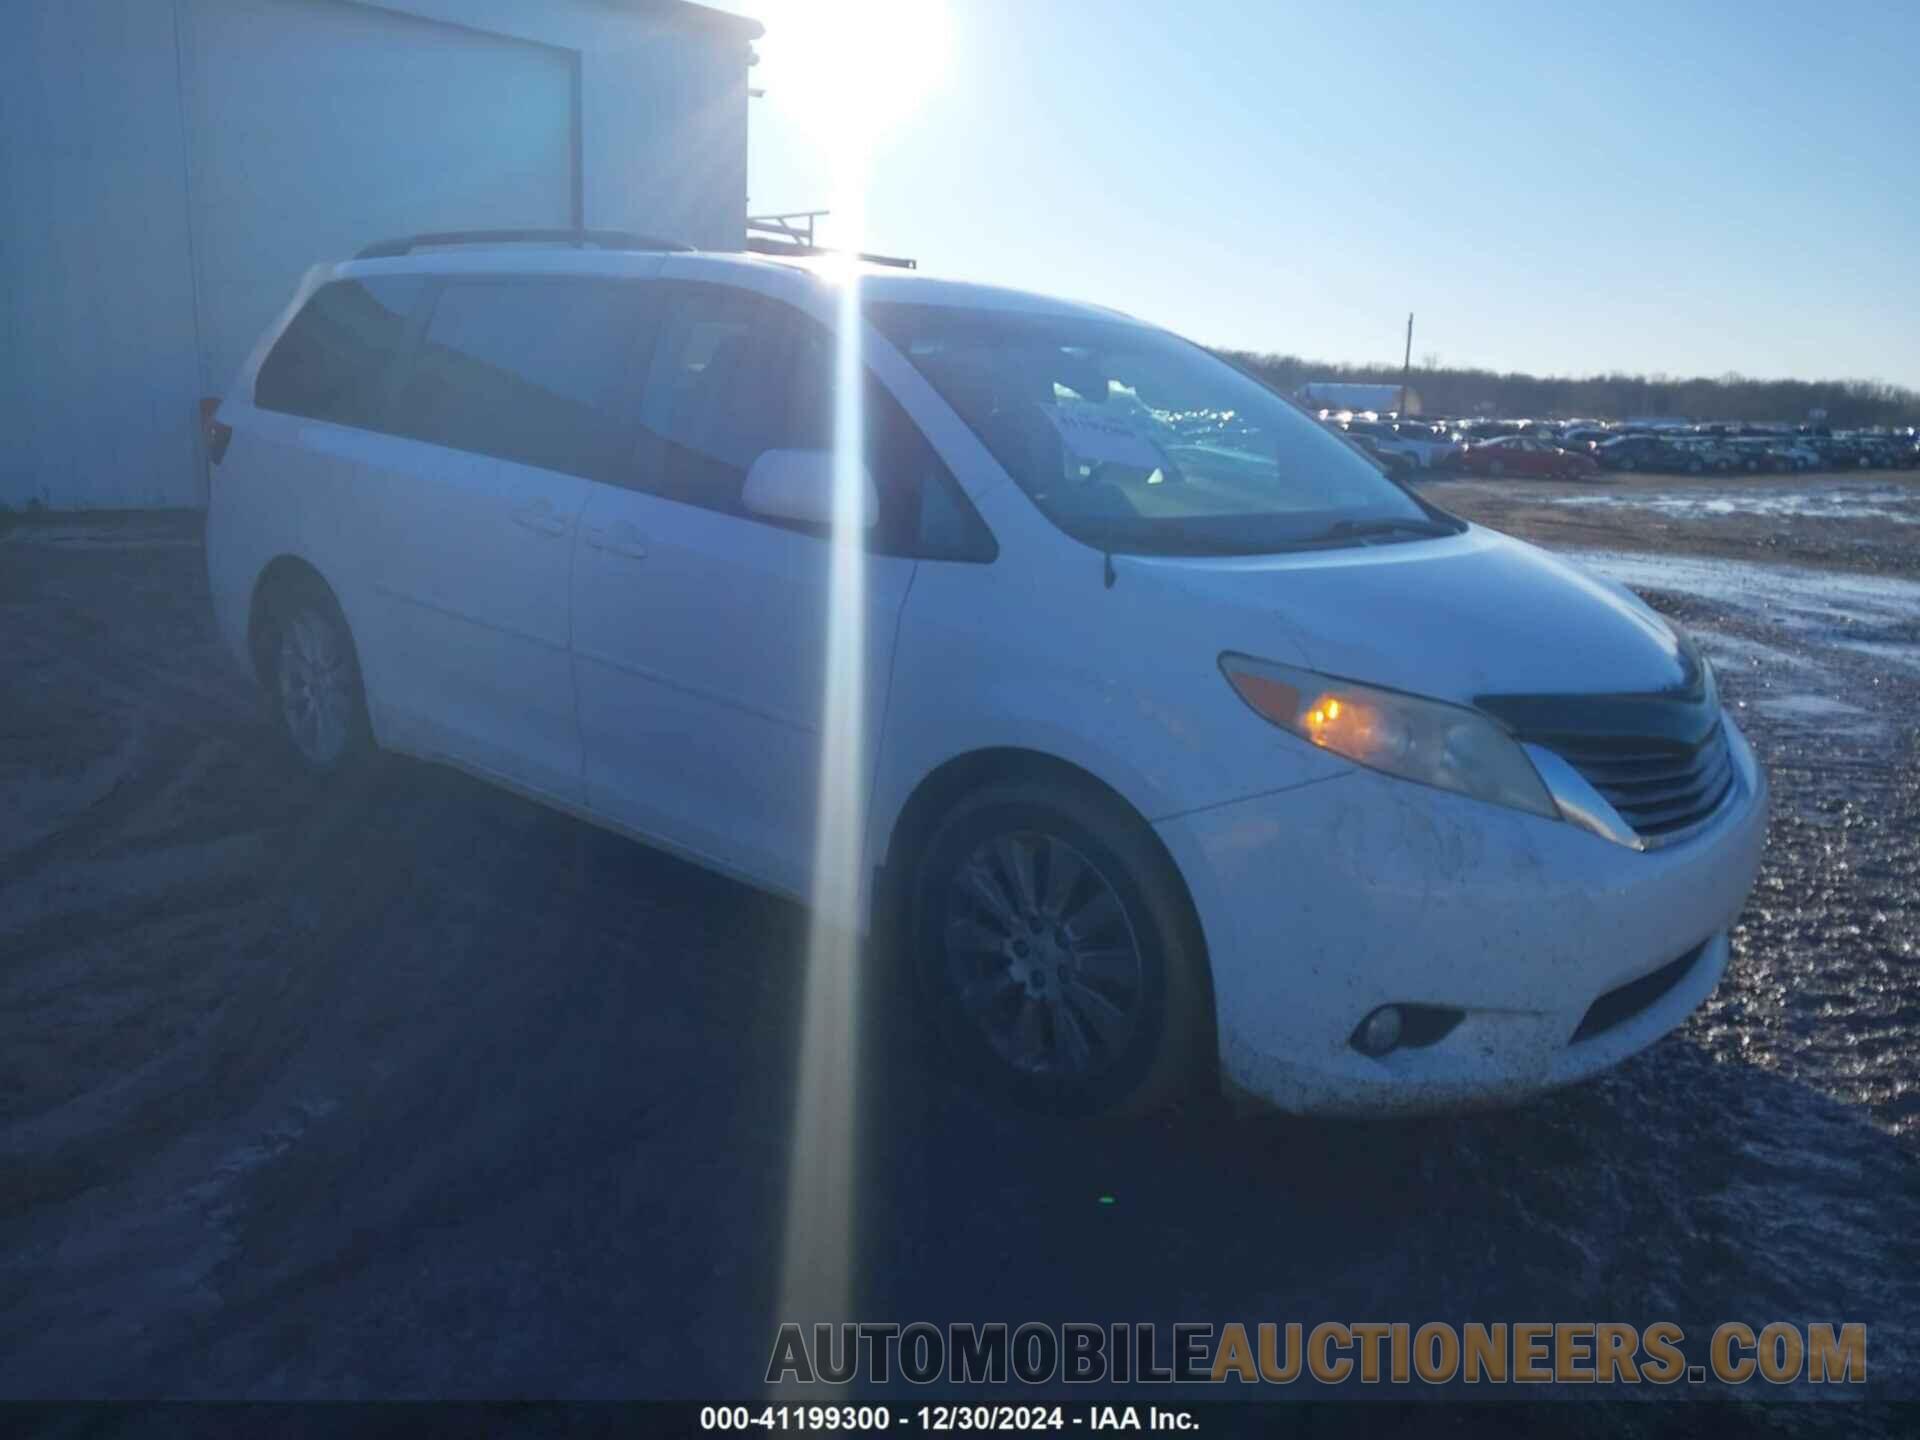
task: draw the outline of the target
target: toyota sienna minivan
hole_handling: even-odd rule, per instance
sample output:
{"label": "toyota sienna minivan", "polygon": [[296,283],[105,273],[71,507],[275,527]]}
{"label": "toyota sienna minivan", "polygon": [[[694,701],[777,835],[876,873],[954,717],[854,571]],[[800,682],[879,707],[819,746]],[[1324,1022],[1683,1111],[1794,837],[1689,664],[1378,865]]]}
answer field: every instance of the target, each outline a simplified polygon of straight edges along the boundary
{"label": "toyota sienna minivan", "polygon": [[[1766,782],[1693,643],[1616,583],[1435,508],[1262,384],[1198,346],[1109,310],[878,268],[860,275],[864,489],[838,512],[864,524],[858,673],[859,910],[893,939],[870,963],[910,966],[928,1023],[972,1077],[1029,1104],[1077,1112],[1148,1108],[1207,1084],[1296,1111],[1423,1110],[1520,1097],[1610,1067],[1678,1026],[1715,988],[1764,843]],[[763,888],[807,900],[812,889],[829,661],[836,319],[846,272],[817,262],[685,251],[609,236],[481,237],[393,242],[309,274],[211,417],[208,564],[221,631],[265,691],[299,761],[330,774],[381,747],[448,764]]]}

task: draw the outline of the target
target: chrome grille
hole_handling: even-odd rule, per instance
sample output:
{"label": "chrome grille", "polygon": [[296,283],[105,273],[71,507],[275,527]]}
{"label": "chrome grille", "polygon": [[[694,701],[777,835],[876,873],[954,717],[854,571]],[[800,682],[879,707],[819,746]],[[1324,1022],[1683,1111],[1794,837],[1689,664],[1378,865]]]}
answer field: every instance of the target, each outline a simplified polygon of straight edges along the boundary
{"label": "chrome grille", "polygon": [[1560,740],[1549,745],[1577,770],[1642,838],[1652,842],[1686,830],[1710,816],[1726,798],[1735,777],[1723,723],[1717,717],[1707,737],[1693,746],[1635,738]]}

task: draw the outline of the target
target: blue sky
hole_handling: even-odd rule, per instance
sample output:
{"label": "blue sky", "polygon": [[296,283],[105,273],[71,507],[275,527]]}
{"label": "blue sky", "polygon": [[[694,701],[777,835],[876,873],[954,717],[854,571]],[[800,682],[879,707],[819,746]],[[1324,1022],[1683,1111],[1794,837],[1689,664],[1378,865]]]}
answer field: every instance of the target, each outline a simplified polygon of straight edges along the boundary
{"label": "blue sky", "polygon": [[[1406,313],[1416,311],[1415,359],[1574,375],[1609,370],[1876,378],[1920,386],[1920,3],[1691,3],[1582,5],[1171,0],[1149,4],[1056,0],[946,0],[947,60],[910,117],[890,128],[871,167],[866,246],[916,257],[931,271],[1103,302],[1214,344],[1357,361],[1399,359]],[[725,0],[766,23],[752,105],[751,206],[755,213],[827,205],[833,169],[795,109],[793,32],[818,0]],[[884,43],[917,65],[909,35]]]}

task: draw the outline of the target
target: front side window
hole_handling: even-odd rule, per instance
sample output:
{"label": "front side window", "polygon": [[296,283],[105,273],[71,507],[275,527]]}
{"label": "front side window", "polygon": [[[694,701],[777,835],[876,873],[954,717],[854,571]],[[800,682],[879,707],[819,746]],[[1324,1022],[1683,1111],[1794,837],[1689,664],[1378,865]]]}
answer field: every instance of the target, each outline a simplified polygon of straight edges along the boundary
{"label": "front side window", "polygon": [[1142,325],[1118,320],[874,302],[867,315],[946,400],[1051,521],[1086,544],[1141,553],[1253,553],[1344,542],[1360,534],[1452,534],[1459,525],[1410,497],[1350,444],[1262,385],[1196,345]]}
{"label": "front side window", "polygon": [[797,427],[793,401],[796,330],[790,311],[750,292],[715,286],[669,286],[639,411],[644,433],[642,463],[645,487],[668,498],[716,509],[737,510],[752,462],[769,449],[815,447],[823,437]]}
{"label": "front side window", "polygon": [[425,280],[416,276],[385,276],[333,282],[319,288],[293,319],[264,362],[255,383],[255,403],[258,408],[362,428],[380,429],[389,369],[401,345],[411,313],[424,292]]}
{"label": "front side window", "polygon": [[391,429],[410,438],[590,478],[612,478],[623,472],[630,433],[626,415],[632,389],[631,364],[640,336],[638,289],[629,283],[563,277],[450,280],[439,297],[418,353],[395,398]]}
{"label": "front side window", "polygon": [[[826,450],[834,445],[834,342],[831,330],[814,318],[768,297],[725,287],[688,283],[669,286],[641,405],[643,486],[669,499],[740,514],[747,473],[760,455],[771,449]],[[982,559],[992,553],[992,540],[935,451],[890,393],[868,374],[863,395],[864,455],[879,498],[879,519],[869,538],[875,549],[927,558]]]}

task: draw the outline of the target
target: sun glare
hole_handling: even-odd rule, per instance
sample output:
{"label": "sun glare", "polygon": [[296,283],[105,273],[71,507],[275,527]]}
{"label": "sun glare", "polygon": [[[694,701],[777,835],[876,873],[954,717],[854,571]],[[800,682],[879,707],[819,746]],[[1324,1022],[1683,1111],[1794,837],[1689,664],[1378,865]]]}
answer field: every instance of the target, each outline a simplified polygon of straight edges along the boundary
{"label": "sun glare", "polygon": [[[810,1324],[848,1319],[858,1265],[853,1219],[858,1199],[859,1015],[863,992],[861,926],[867,756],[865,679],[867,668],[866,497],[859,269],[849,263],[837,290],[834,486],[812,902],[789,1171],[780,1320]],[[786,111],[807,128],[824,152],[832,174],[833,243],[852,253],[864,248],[868,164],[893,129],[917,106],[941,73],[948,44],[943,0],[826,0],[782,26],[776,81]]]}
{"label": "sun glare", "polygon": [[888,130],[905,119],[944,76],[951,39],[945,0],[822,0],[792,11],[770,25],[767,42],[768,83],[781,108],[832,148],[868,151],[882,143]]}
{"label": "sun glare", "polygon": [[[863,452],[859,274],[850,268],[838,287],[834,438],[834,485],[812,902],[789,1173],[781,1320],[810,1325],[849,1319],[854,1271],[853,1214],[857,1199],[858,1019],[862,993],[860,921],[865,818],[867,589],[864,518],[867,477]],[[860,214],[855,193],[844,206],[857,225]]]}

